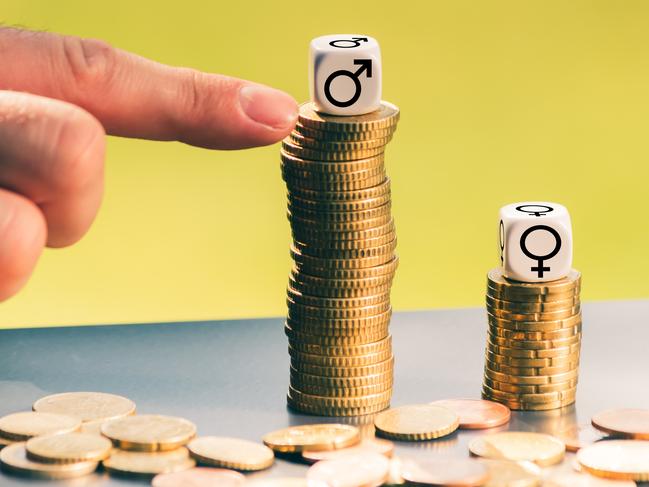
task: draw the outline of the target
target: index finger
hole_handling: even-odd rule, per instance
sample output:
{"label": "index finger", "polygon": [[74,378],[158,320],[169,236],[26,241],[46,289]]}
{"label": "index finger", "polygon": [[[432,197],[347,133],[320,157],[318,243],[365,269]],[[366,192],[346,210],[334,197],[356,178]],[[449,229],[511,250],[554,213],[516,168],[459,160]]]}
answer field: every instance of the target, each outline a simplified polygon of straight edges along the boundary
{"label": "index finger", "polygon": [[223,75],[203,73],[189,68],[170,67],[112,47],[103,41],[39,32],[35,32],[3,27],[0,31],[0,89],[28,92],[73,103],[87,110],[100,120],[109,134],[158,140],[176,140],[203,147],[223,149],[235,149],[271,144],[285,137],[292,129],[297,119],[297,104],[290,95],[270,87]]}

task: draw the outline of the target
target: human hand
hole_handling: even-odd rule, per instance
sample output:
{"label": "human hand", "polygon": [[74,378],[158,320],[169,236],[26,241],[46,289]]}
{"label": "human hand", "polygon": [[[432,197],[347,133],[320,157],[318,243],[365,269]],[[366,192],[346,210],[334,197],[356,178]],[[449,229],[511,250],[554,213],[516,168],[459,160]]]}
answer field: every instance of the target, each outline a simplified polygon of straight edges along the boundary
{"label": "human hand", "polygon": [[296,100],[283,92],[247,81],[185,68],[169,67],[110,46],[102,41],[0,27],[0,301],[14,295],[27,281],[44,247],[64,247],[78,241],[89,228],[99,208],[103,191],[103,165],[106,134],[160,140],[175,140],[210,149],[237,149],[272,144],[289,134],[297,118]]}

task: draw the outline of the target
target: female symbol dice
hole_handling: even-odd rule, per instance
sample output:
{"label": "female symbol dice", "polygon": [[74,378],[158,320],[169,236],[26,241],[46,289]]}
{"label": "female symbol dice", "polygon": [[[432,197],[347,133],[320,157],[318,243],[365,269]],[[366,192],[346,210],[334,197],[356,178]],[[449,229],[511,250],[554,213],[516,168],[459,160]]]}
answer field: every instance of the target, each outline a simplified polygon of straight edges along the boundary
{"label": "female symbol dice", "polygon": [[498,232],[500,257],[505,277],[524,282],[543,282],[556,280],[568,275],[572,267],[572,233],[570,216],[567,209],[560,204],[548,202],[520,202],[501,207]]}
{"label": "female symbol dice", "polygon": [[381,99],[381,58],[379,44],[374,38],[355,34],[341,34],[324,36],[313,39],[310,44],[309,76],[310,94],[317,111],[332,115],[351,116],[369,113],[379,108]]}

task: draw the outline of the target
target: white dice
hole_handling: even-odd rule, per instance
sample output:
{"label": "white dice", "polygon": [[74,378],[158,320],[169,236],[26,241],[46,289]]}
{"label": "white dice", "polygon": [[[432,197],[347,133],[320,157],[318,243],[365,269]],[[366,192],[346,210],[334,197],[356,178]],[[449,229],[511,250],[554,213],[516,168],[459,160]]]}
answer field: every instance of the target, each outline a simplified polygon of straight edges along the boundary
{"label": "white dice", "polygon": [[378,42],[372,37],[354,34],[325,35],[314,39],[310,42],[309,75],[310,95],[317,111],[328,114],[347,116],[365,114],[376,110],[380,107],[381,95],[381,57]]}
{"label": "white dice", "polygon": [[542,282],[556,280],[566,276],[570,272],[572,265],[572,232],[570,215],[565,207],[557,203],[545,202],[520,202],[501,207],[498,236],[501,262],[505,277],[524,282]]}

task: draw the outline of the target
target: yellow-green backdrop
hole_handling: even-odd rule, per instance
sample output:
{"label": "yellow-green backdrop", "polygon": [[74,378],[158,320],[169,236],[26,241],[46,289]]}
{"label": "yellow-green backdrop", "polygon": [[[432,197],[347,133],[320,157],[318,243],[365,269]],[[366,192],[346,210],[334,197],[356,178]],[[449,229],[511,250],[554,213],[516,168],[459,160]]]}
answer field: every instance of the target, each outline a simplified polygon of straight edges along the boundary
{"label": "yellow-green backdrop", "polygon": [[[0,22],[104,39],[116,46],[163,62],[248,78],[281,88],[303,101],[307,96],[307,48],[310,38],[327,33],[356,32],[372,35],[381,42],[384,67],[384,98],[400,106],[403,117],[387,155],[402,263],[392,292],[395,309],[474,306],[482,303],[486,270],[496,265],[496,215],[500,205],[523,199],[547,199],[564,203],[572,213],[575,241],[575,264],[584,274],[583,298],[590,300],[648,297],[649,293],[649,169],[649,28],[648,1],[370,1],[275,2],[122,0],[98,1],[3,0]],[[289,236],[277,146],[239,152],[212,152],[177,144],[111,138],[108,143],[106,197],[97,221],[82,242],[70,249],[47,250],[28,286],[18,296],[0,306],[0,326],[166,321],[281,315],[289,260]]]}

